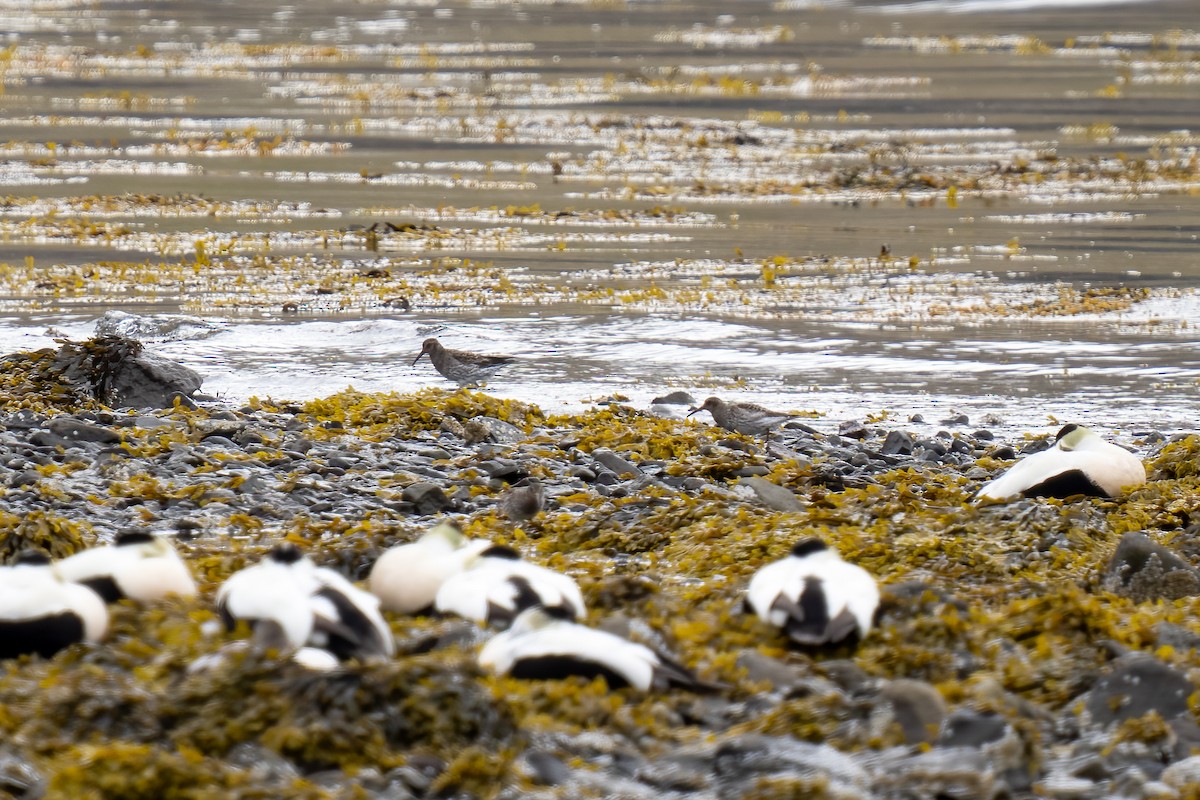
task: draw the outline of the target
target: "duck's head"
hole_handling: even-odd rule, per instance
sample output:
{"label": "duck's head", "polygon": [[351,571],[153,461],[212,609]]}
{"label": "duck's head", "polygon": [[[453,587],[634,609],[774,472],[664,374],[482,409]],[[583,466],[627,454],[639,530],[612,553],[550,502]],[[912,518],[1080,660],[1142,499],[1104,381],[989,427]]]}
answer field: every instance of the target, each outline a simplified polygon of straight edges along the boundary
{"label": "duck's head", "polygon": [[1062,427],[1057,434],[1055,440],[1055,446],[1064,451],[1070,451],[1077,448],[1088,439],[1095,437],[1095,434],[1089,429],[1074,423],[1070,423]]}

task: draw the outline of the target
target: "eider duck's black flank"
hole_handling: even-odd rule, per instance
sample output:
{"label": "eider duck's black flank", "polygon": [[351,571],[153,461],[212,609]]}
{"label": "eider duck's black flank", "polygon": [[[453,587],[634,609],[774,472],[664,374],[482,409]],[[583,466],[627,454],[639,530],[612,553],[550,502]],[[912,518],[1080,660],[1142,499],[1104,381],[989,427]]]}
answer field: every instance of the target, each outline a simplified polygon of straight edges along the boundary
{"label": "eider duck's black flank", "polygon": [[0,660],[30,654],[48,658],[67,646],[83,641],[98,641],[104,637],[109,623],[107,610],[101,598],[86,587],[62,578],[46,553],[34,549],[20,552],[14,564],[0,568]]}
{"label": "eider duck's black flank", "polygon": [[810,637],[821,637],[827,629],[830,619],[822,579],[815,576],[810,576],[804,579],[804,588],[800,595],[798,605],[802,616],[798,619],[789,619],[788,632]]}
{"label": "eider duck's black flank", "polygon": [[559,610],[536,607],[522,611],[510,629],[495,636],[481,648],[478,658],[481,665],[499,674],[531,679],[545,679],[579,675],[589,678],[603,676],[610,688],[629,686],[642,691],[662,690],[672,686],[697,691],[710,691],[718,687],[700,681],[685,667],[645,646],[604,631],[595,629],[573,622]]}
{"label": "eider duck's black flank", "polygon": [[550,655],[521,659],[515,662],[509,674],[517,679],[536,680],[549,680],[562,679],[574,676],[581,676],[589,680],[602,676],[610,689],[624,688],[630,685],[623,675],[602,664],[565,655]]}
{"label": "eider duck's black flank", "polygon": [[32,619],[8,621],[0,619],[0,659],[7,659],[29,654],[35,654],[44,658],[49,658],[69,645],[82,641],[85,635],[84,621],[75,613],[66,611]]}
{"label": "eider duck's black flank", "polygon": [[104,602],[109,604],[118,602],[126,597],[111,575],[105,575],[79,580],[75,582],[87,587],[99,595]]}
{"label": "eider duck's black flank", "polygon": [[1100,497],[1106,497],[1110,496],[1105,490],[1092,480],[1081,470],[1071,470],[1049,478],[1021,492],[1026,497],[1047,497],[1065,499],[1072,496],[1081,495]]}
{"label": "eider duck's black flank", "polygon": [[821,539],[814,537],[808,537],[797,542],[793,547],[791,552],[793,556],[802,557],[828,549],[828,545]]}
{"label": "eider duck's black flank", "polygon": [[514,588],[512,609],[489,600],[487,606],[487,620],[503,627],[508,626],[517,615],[526,609],[541,605],[551,616],[572,620],[577,616],[572,610],[561,605],[544,606],[542,597],[536,592],[528,580],[520,576],[514,576],[509,578],[507,582]]}
{"label": "eider duck's black flank", "polygon": [[363,610],[337,589],[325,585],[316,595],[328,599],[334,606],[337,613],[336,623],[317,618],[314,626],[328,635],[328,641],[324,646],[340,660],[373,656],[386,657],[392,653],[383,639],[381,632]]}

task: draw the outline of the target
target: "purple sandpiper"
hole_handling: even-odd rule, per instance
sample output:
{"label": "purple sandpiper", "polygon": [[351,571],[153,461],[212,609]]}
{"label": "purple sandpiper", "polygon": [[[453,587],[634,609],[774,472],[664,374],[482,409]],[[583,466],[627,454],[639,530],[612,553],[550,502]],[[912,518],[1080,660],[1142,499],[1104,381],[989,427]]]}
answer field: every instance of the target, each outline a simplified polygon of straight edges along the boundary
{"label": "purple sandpiper", "polygon": [[691,410],[687,416],[691,416],[702,411],[709,411],[717,425],[727,430],[749,435],[764,434],[772,428],[793,418],[791,413],[772,411],[756,404],[735,402],[726,402],[714,396],[709,396],[702,405]]}
{"label": "purple sandpiper", "polygon": [[423,343],[421,352],[413,362],[414,367],[423,356],[428,355],[436,370],[444,377],[462,386],[476,386],[485,382],[499,369],[515,360],[513,356],[479,354],[446,348],[435,338],[428,338]]}
{"label": "purple sandpiper", "polygon": [[517,525],[533,518],[544,508],[545,500],[545,494],[541,482],[538,478],[530,476],[520,481],[511,488],[500,500],[500,507],[504,514]]}

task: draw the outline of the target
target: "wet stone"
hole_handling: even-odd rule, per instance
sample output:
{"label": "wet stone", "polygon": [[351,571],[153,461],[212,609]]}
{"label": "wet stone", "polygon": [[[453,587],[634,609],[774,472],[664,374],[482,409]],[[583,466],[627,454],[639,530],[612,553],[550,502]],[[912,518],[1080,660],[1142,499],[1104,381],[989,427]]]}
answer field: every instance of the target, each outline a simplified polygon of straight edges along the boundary
{"label": "wet stone", "polygon": [[803,510],[804,506],[792,490],[759,477],[748,477],[740,480],[739,485],[748,487],[763,505],[778,511],[791,512]]}
{"label": "wet stone", "polygon": [[535,750],[527,751],[522,757],[520,766],[531,781],[537,785],[548,786],[555,786],[565,783],[571,776],[571,770],[562,760],[552,753],[542,750]]}
{"label": "wet stone", "polygon": [[869,436],[869,432],[862,422],[852,420],[843,422],[839,425],[838,434],[845,437],[855,439],[865,439]]}
{"label": "wet stone", "polygon": [[909,679],[896,679],[887,683],[882,690],[881,696],[890,702],[894,719],[900,726],[906,742],[913,744],[935,741],[947,711],[945,701],[935,687],[927,683]]}
{"label": "wet stone", "polygon": [[997,714],[980,713],[967,709],[959,709],[950,714],[943,722],[937,742],[940,746],[951,747],[979,747],[998,740],[1004,736],[1008,726],[1007,721]]}
{"label": "wet stone", "polygon": [[905,432],[897,430],[893,430],[888,433],[879,451],[886,455],[909,455],[913,452],[915,444],[911,435]]}
{"label": "wet stone", "polygon": [[749,679],[755,682],[768,682],[777,690],[787,690],[800,684],[804,678],[804,671],[796,666],[763,654],[756,650],[747,650],[738,653],[737,666],[745,670]]}
{"label": "wet stone", "polygon": [[1136,602],[1159,599],[1173,600],[1189,596],[1200,595],[1200,573],[1187,562],[1168,548],[1155,542],[1143,532],[1127,532],[1121,538],[1102,579],[1102,586],[1105,590],[1128,596]]}
{"label": "wet stone", "polygon": [[1087,695],[1086,707],[1094,722],[1105,726],[1128,719],[1140,717],[1153,710],[1167,720],[1188,712],[1188,698],[1196,689],[1186,676],[1155,658],[1137,653],[1118,660],[1110,671],[1100,679]]}
{"label": "wet stone", "polygon": [[657,396],[650,401],[652,405],[678,405],[692,407],[699,405],[698,401],[692,395],[685,391],[680,390],[676,390],[665,395]]}
{"label": "wet stone", "polygon": [[452,506],[452,502],[442,488],[432,483],[424,482],[419,482],[406,487],[402,494],[403,500],[413,505],[419,514],[426,515],[431,515],[447,510]]}
{"label": "wet stone", "polygon": [[116,443],[121,441],[121,435],[110,428],[82,421],[68,417],[57,417],[47,422],[47,427],[52,433],[69,440],[102,443]]}
{"label": "wet stone", "polygon": [[597,463],[619,476],[640,474],[641,470],[638,466],[607,448],[597,448],[591,454]]}

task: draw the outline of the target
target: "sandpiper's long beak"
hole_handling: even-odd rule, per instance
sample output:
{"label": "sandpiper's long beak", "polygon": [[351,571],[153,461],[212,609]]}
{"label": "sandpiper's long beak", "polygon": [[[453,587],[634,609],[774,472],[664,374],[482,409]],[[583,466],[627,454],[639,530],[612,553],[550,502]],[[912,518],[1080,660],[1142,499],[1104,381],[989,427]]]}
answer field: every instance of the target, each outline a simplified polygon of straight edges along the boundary
{"label": "sandpiper's long beak", "polygon": [[701,407],[691,408],[685,418],[693,415],[705,409]]}
{"label": "sandpiper's long beak", "polygon": [[426,355],[426,351],[423,350],[416,358],[412,363],[414,367],[418,361],[419,362],[420,359]]}

